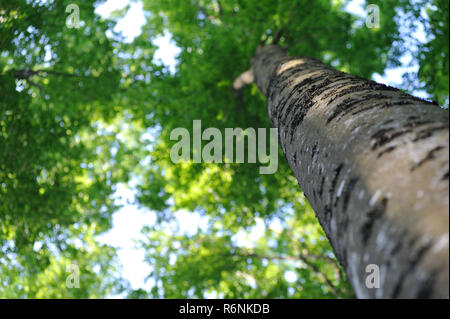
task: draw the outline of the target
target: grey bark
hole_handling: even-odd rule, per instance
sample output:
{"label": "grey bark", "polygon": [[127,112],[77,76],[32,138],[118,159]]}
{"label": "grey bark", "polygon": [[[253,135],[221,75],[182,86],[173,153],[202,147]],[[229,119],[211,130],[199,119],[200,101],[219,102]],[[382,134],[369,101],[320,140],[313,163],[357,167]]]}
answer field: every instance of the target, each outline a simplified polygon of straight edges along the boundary
{"label": "grey bark", "polygon": [[[273,126],[278,128],[280,145],[291,168],[311,205],[351,283],[358,298],[449,298],[449,112],[436,105],[402,92],[394,88],[335,70],[319,61],[308,57],[289,57],[281,47],[271,45],[259,47],[251,62],[256,85],[267,99],[269,117]],[[380,270],[380,288],[368,288],[365,281],[372,272],[366,266],[376,264]]]}

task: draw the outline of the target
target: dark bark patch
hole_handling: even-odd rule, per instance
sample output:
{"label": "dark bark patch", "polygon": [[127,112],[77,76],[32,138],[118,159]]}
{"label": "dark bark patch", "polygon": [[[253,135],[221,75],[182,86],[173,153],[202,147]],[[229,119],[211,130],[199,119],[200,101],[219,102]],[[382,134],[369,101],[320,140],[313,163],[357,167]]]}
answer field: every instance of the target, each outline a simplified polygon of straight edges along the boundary
{"label": "dark bark patch", "polygon": [[313,191],[313,195],[314,199],[317,199],[317,192],[315,188]]}
{"label": "dark bark patch", "polygon": [[391,152],[395,150],[398,147],[396,146],[389,146],[389,147],[382,151],[377,154],[377,158],[379,158],[386,154]]}
{"label": "dark bark patch", "polygon": [[[378,93],[373,94],[366,94],[361,99],[359,95],[357,99],[353,97],[344,100],[336,106],[332,113],[327,120],[327,124],[329,123],[337,117],[340,116],[341,118],[348,114],[359,106],[360,104],[365,102],[370,99],[382,99],[388,97]],[[385,104],[378,104],[370,107],[370,108],[379,107]]]}
{"label": "dark bark patch", "polygon": [[375,150],[384,145],[396,139],[397,138],[409,133],[413,130],[409,129],[402,130],[402,129],[398,130],[394,128],[383,128],[378,131],[371,136],[371,137],[374,141],[373,145],[372,146],[372,150]]}
{"label": "dark bark patch", "polygon": [[391,123],[392,123],[396,121],[393,119],[388,119],[390,120],[386,120],[386,121],[382,123],[382,126],[384,126]]}
{"label": "dark bark patch", "polygon": [[329,192],[331,198],[333,198],[333,197],[335,193],[337,182],[339,178],[339,176],[343,168],[343,163],[342,163],[338,165],[338,166],[334,171],[334,176],[332,180],[331,185]]}
{"label": "dark bark patch", "polygon": [[[396,101],[389,100],[382,103],[376,103],[370,106],[359,109],[352,113],[352,116],[377,108],[382,109],[389,108],[395,106],[405,105],[412,104],[415,102],[413,101],[406,100]],[[386,98],[385,96],[382,97]]]}
{"label": "dark bark patch", "polygon": [[[393,290],[392,297],[393,298],[397,298],[401,292],[406,276],[412,274],[414,270],[425,254],[430,248],[432,243],[428,243],[419,248],[419,249],[412,258],[409,259],[409,267],[407,267],[407,269],[403,271],[398,280]],[[413,238],[409,245],[410,247],[414,246],[414,244],[417,240],[419,238]]]}
{"label": "dark bark patch", "polygon": [[398,241],[395,245],[393,249],[390,251],[390,255],[393,256],[395,256],[401,249],[403,245],[401,240],[398,240]]}
{"label": "dark bark patch", "polygon": [[326,225],[326,227],[322,227],[325,229],[329,228],[332,215],[332,211],[331,206],[327,204],[327,205],[324,206],[323,213],[323,224],[322,226]]}
{"label": "dark bark patch", "polygon": [[323,99],[326,100],[338,92],[341,88],[350,84],[359,84],[360,82],[359,80],[348,78],[342,78],[342,74],[337,73],[335,76],[335,81],[337,81],[337,84],[336,84],[323,95]]}
{"label": "dark bark patch", "polygon": [[427,162],[436,158],[436,153],[445,148],[442,146],[437,146],[429,151],[425,157],[417,163],[413,165],[410,169],[410,171],[413,171],[420,167]]}
{"label": "dark bark patch", "polygon": [[425,129],[418,132],[413,140],[413,142],[415,142],[432,137],[433,136],[435,132],[443,130],[449,129],[449,126],[447,125],[442,125],[444,126],[439,126]]}
{"label": "dark bark patch", "polygon": [[321,76],[317,77],[315,77],[307,78],[294,86],[288,94],[280,101],[279,105],[279,109],[278,113],[281,115],[282,114],[285,107],[287,106],[287,107],[285,114],[290,116],[291,110],[295,107],[296,103],[295,102],[287,103],[292,97],[295,94],[300,94],[300,100],[304,94],[305,96],[305,94],[307,90],[303,90],[302,88],[308,85],[317,81],[320,81],[324,78]]}
{"label": "dark bark patch", "polygon": [[408,116],[407,120],[413,120],[420,119],[420,117],[416,115],[410,115],[412,116]]}
{"label": "dark bark patch", "polygon": [[312,148],[311,154],[311,158],[314,159],[315,156],[318,152],[318,142],[315,142]]}
{"label": "dark bark patch", "polygon": [[278,91],[276,90],[277,86],[278,86],[276,73],[273,73],[270,78],[269,83],[267,90],[267,100],[271,103],[273,102],[273,98],[274,92]]}
{"label": "dark bark patch", "polygon": [[[416,116],[409,116],[406,124],[402,125],[403,129],[395,128],[386,128],[382,129],[373,135],[372,137],[376,140],[371,149],[376,149],[383,145],[388,143],[394,139],[410,132],[414,132],[414,128],[417,128],[421,126],[427,125],[435,122],[428,120],[422,120]],[[417,141],[417,138],[422,139],[432,136],[433,132],[435,132],[437,128],[428,128],[418,132],[415,137],[413,141]],[[399,145],[392,145],[377,154],[377,158],[379,158],[386,154],[391,152],[395,150]],[[439,130],[444,128],[438,127],[438,131]],[[387,123],[391,120],[389,120],[384,123]]]}
{"label": "dark bark patch", "polygon": [[[291,113],[295,106],[299,106],[300,109],[306,109],[306,112],[311,106],[313,102],[304,97],[308,94],[308,90],[304,90],[301,88],[317,81],[321,81],[323,78],[323,74],[322,76],[316,77],[308,78],[297,84],[291,88],[289,94],[285,94],[280,101],[275,109],[274,115],[276,116],[278,123],[278,128],[282,125],[287,126],[285,121],[289,118],[293,117]],[[293,100],[291,100],[295,93],[299,95]],[[283,85],[283,89],[288,85]],[[287,130],[286,133],[287,136]]]}
{"label": "dark bark patch", "polygon": [[427,299],[431,298],[434,290],[433,288],[434,288],[436,281],[436,272],[434,272],[430,274],[426,280],[422,280],[420,283],[420,287],[418,292],[416,296],[417,299]]}
{"label": "dark bark patch", "polygon": [[427,120],[421,120],[415,121],[417,120],[410,120],[412,121],[408,121],[404,126],[404,127],[411,128],[419,126],[423,126],[423,125],[435,123],[435,121]]}
{"label": "dark bark patch", "polygon": [[[342,90],[335,94],[335,96],[328,102],[328,106],[329,105],[337,99],[346,95],[349,94],[365,91],[396,91],[397,89],[381,84],[378,83],[365,80],[360,80],[355,83],[359,83],[357,85],[346,88]],[[350,81],[346,82],[348,83],[344,83],[344,85],[348,85]],[[383,97],[385,97],[384,94]]]}
{"label": "dark bark patch", "polygon": [[[269,102],[273,102],[274,94],[276,93],[281,94],[285,89],[290,87],[292,83],[295,79],[295,74],[304,70],[308,68],[304,65],[299,65],[285,71],[281,75],[277,75],[279,68],[277,66],[275,73],[274,71],[270,77],[269,83],[267,89],[267,97]],[[297,59],[295,56],[291,58],[285,59],[279,62],[279,66],[290,61]]]}
{"label": "dark bark patch", "polygon": [[[322,80],[323,81],[315,85],[310,85],[307,89],[303,91],[301,96],[296,102],[292,102],[286,111],[284,120],[285,120],[289,117],[294,119],[288,124],[291,143],[296,128],[302,123],[308,112],[314,104],[313,100],[315,96],[319,95],[326,90],[327,86],[332,83],[326,76],[326,74],[318,77],[314,83],[318,80]],[[297,103],[297,109],[293,106]],[[291,114],[291,110],[294,110],[293,114]]]}
{"label": "dark bark patch", "polygon": [[324,187],[325,178],[326,177],[322,176],[319,190],[319,197],[322,198]]}
{"label": "dark bark patch", "polygon": [[348,207],[351,195],[355,186],[359,180],[359,178],[358,177],[355,177],[351,178],[344,190],[343,195],[343,212],[345,213]]}
{"label": "dark bark patch", "polygon": [[387,205],[388,200],[385,196],[379,204],[377,204],[375,208],[368,212],[366,216],[367,219],[364,223],[361,228],[361,232],[362,236],[363,244],[366,245],[372,234],[372,230],[376,222],[382,217],[385,212]]}

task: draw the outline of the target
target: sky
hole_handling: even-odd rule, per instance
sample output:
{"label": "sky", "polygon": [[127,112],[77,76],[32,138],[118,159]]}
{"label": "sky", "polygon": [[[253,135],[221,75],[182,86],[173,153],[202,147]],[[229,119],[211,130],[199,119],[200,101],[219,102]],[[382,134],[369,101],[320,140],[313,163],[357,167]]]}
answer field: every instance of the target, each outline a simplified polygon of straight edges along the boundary
{"label": "sky", "polygon": [[[133,203],[135,192],[133,188],[137,181],[133,180],[127,185],[119,185],[115,195],[116,201],[123,207],[113,215],[113,226],[111,230],[97,238],[99,242],[107,244],[117,248],[119,258],[122,264],[121,276],[128,281],[133,289],[141,288],[149,291],[154,284],[152,280],[145,280],[152,269],[150,265],[144,262],[144,250],[136,247],[136,241],[145,239],[141,232],[141,228],[146,225],[151,226],[156,222],[156,213],[138,206]],[[114,31],[121,32],[127,42],[131,42],[134,38],[140,34],[142,25],[146,23],[141,2],[132,2],[127,15],[118,22]],[[169,67],[170,72],[176,72],[176,57],[181,51],[172,40],[170,35],[167,31],[163,36],[157,38],[152,42],[159,47],[154,56],[154,62],[161,63]],[[400,59],[402,66],[398,68],[386,70],[384,75],[375,74],[372,80],[394,86],[401,84],[403,72],[417,72],[418,65],[408,66],[412,56],[405,55]],[[198,214],[179,210],[176,214],[180,232],[194,233],[198,227],[206,229],[207,219]],[[256,225],[249,234],[242,232],[237,235],[235,239],[237,244],[241,246],[251,246],[253,241],[262,235],[265,226],[262,220],[257,220]],[[124,7],[129,4],[129,0],[108,0],[103,4],[97,7],[96,12],[106,18],[113,11]],[[365,0],[352,0],[344,9],[361,17],[361,21],[364,21],[367,14],[363,5]],[[423,42],[426,36],[420,27],[414,36]],[[285,276],[287,281],[293,282],[297,280],[296,275],[289,271]],[[281,229],[281,223],[276,220],[269,226],[273,229]],[[413,92],[417,96],[426,97],[425,92]],[[168,232],[175,231],[173,229],[167,228]],[[120,298],[124,296],[110,296]]]}

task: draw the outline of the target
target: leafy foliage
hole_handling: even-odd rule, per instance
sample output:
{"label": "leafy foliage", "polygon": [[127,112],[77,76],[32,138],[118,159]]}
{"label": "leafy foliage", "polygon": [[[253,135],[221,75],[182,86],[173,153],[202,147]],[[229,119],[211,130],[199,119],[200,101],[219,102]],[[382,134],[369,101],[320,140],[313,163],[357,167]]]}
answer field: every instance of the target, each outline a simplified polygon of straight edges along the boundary
{"label": "leafy foliage", "polygon": [[[401,14],[405,27],[402,35],[403,41],[396,44],[400,50],[404,50],[412,56],[411,64],[417,63],[419,67],[418,72],[409,72],[404,75],[404,80],[403,87],[411,92],[415,90],[423,90],[433,99],[441,105],[448,108],[449,100],[449,1],[426,1],[418,0],[416,1],[405,1],[401,4],[400,9]],[[415,37],[422,27],[425,38],[425,42]],[[409,45],[409,48],[405,48],[404,45]]]}
{"label": "leafy foliage", "polygon": [[[112,249],[100,246],[91,240],[92,236],[108,229],[112,212],[116,209],[111,196],[117,178],[111,174],[114,163],[109,151],[115,142],[115,136],[101,134],[94,125],[96,120],[107,120],[112,118],[111,98],[118,90],[120,77],[112,41],[104,35],[110,26],[94,14],[92,3],[85,2],[81,7],[85,24],[79,31],[66,28],[64,11],[69,1],[30,3],[26,1],[7,1],[0,11],[1,26],[0,89],[0,258],[1,287],[0,296],[19,297],[75,297],[104,296],[110,289],[107,284],[114,276],[102,283],[104,275],[94,273],[88,269],[97,265],[105,270],[104,274],[112,273],[115,264],[108,261],[114,256]],[[65,266],[69,261],[85,264],[87,268],[82,270],[89,278],[84,289],[78,290],[74,296],[65,286],[65,280],[49,283],[54,277],[67,276]],[[91,241],[90,245],[83,249],[76,247],[75,241],[86,242]]]}
{"label": "leafy foliage", "polygon": [[426,25],[425,33],[432,35],[432,39],[428,42],[421,45],[419,49],[421,53],[418,56],[420,67],[418,75],[419,80],[425,83],[425,89],[442,105],[446,104],[448,108],[449,84],[449,1],[433,1],[430,6],[426,6],[427,15],[429,16],[429,21]]}

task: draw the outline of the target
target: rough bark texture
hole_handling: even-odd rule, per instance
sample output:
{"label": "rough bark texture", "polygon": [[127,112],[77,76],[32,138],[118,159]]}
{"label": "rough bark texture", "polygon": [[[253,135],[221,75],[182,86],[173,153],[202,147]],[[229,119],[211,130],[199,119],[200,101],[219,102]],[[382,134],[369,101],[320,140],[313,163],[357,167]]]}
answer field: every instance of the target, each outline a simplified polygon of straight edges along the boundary
{"label": "rough bark texture", "polygon": [[[306,57],[288,57],[282,48],[272,45],[259,48],[251,62],[256,84],[267,99],[269,116],[274,127],[279,128],[279,141],[287,160],[327,235],[338,258],[345,270],[357,296],[361,298],[449,298],[449,113],[436,105],[414,97],[388,86],[337,71],[317,60]],[[374,263],[380,268],[380,288],[366,288],[366,266]]]}

